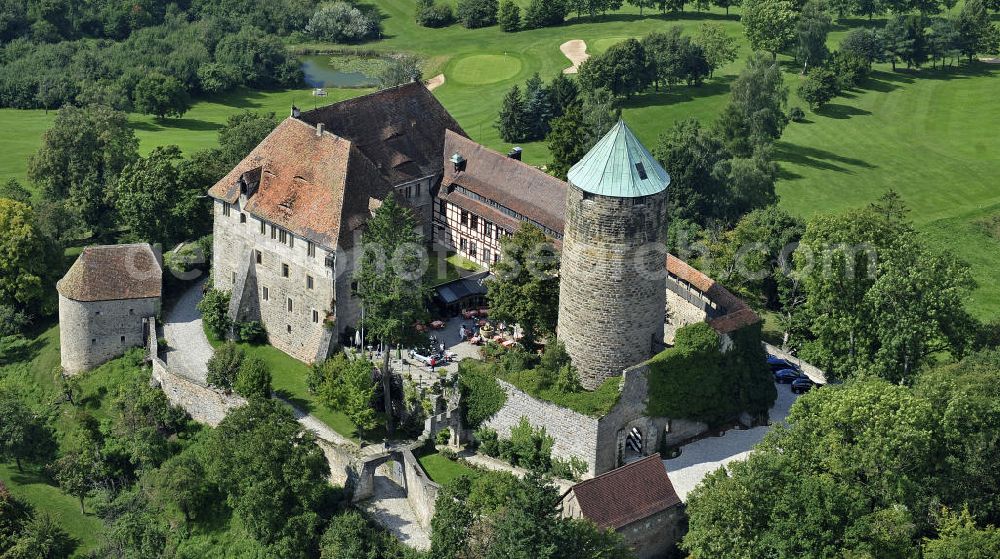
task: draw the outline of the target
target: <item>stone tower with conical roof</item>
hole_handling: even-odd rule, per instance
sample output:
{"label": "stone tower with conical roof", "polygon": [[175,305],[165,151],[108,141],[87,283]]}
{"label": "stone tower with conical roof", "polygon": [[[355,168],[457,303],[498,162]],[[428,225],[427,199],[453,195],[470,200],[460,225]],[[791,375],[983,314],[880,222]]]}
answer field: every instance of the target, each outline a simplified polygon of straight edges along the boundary
{"label": "stone tower with conical roof", "polygon": [[597,389],[607,378],[621,375],[624,369],[649,359],[662,343],[665,319],[666,261],[665,236],[668,175],[623,121],[619,121],[568,173],[569,182],[561,264],[558,333],[579,373],[582,385],[589,390]]}

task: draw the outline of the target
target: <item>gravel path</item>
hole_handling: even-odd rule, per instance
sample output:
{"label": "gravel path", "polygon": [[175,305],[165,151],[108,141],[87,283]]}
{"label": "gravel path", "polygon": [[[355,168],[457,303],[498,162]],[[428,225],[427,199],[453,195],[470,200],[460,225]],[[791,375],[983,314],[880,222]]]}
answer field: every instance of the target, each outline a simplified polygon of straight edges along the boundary
{"label": "gravel path", "polygon": [[207,363],[213,354],[213,349],[206,338],[202,323],[201,315],[196,306],[202,297],[203,281],[197,283],[186,291],[167,314],[163,326],[163,332],[168,344],[165,359],[170,370],[203,384],[206,383]]}
{"label": "gravel path", "polygon": [[[680,499],[686,503],[687,496],[701,481],[706,475],[735,460],[743,460],[748,456],[754,445],[761,441],[770,428],[768,425],[745,430],[728,430],[723,437],[708,437],[684,446],[679,457],[664,462],[671,481]],[[784,421],[796,397],[791,391],[789,385],[777,384],[778,397],[770,412],[770,420],[772,424]]]}
{"label": "gravel path", "polygon": [[560,45],[560,51],[571,61],[572,66],[563,70],[563,74],[573,74],[577,73],[580,65],[588,59],[590,55],[586,53],[586,44],[584,40],[571,40]]}

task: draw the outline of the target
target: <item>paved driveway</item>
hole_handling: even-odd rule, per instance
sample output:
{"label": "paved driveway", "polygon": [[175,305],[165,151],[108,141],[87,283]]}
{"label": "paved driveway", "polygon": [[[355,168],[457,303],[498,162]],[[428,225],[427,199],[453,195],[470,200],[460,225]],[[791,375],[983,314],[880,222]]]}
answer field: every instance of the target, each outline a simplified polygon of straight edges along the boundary
{"label": "paved driveway", "polygon": [[196,306],[202,297],[203,281],[187,290],[167,313],[164,320],[163,330],[168,346],[165,359],[171,371],[185,376],[202,384],[206,383],[207,363],[213,354],[213,350],[204,333],[201,315]]}

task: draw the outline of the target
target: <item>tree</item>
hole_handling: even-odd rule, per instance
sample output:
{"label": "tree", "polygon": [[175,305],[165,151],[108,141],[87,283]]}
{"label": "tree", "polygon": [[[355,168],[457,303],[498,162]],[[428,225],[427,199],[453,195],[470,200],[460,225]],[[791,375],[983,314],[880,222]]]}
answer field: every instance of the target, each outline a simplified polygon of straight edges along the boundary
{"label": "tree", "polygon": [[228,116],[226,123],[218,132],[219,154],[224,169],[222,175],[240,162],[272,132],[277,123],[274,112],[255,113],[248,110]]}
{"label": "tree", "polygon": [[815,110],[823,105],[839,94],[838,76],[829,68],[820,67],[811,69],[805,79],[798,87],[798,95],[809,104],[811,108]]}
{"label": "tree", "polygon": [[915,15],[897,15],[887,22],[881,34],[882,43],[886,51],[887,57],[895,70],[897,59],[906,62],[908,68],[917,68],[927,60],[927,39],[924,29],[924,23],[922,17]]}
{"label": "tree", "polygon": [[77,543],[66,531],[62,529],[48,513],[36,513],[23,527],[22,532],[14,545],[2,556],[6,559],[66,559],[70,557],[77,547]]}
{"label": "tree", "polygon": [[190,97],[184,86],[177,78],[153,72],[142,78],[136,85],[133,91],[133,103],[136,110],[141,113],[154,115],[158,118],[162,119],[168,116],[181,117],[190,107]]}
{"label": "tree", "polygon": [[216,496],[206,478],[206,473],[202,462],[188,452],[184,452],[168,460],[157,470],[155,475],[156,493],[159,499],[176,507],[183,516],[185,523],[189,523],[198,517],[212,505]]}
{"label": "tree", "polygon": [[390,193],[367,223],[362,239],[363,245],[356,272],[357,292],[364,306],[364,318],[361,323],[369,338],[379,340],[384,349],[381,375],[388,433],[392,434],[394,428],[392,409],[391,372],[389,368],[390,349],[397,345],[416,341],[421,337],[413,326],[426,315],[425,304],[429,291],[423,280],[426,254],[422,247],[415,217],[410,209],[398,204]]}
{"label": "tree", "polygon": [[[564,111],[563,116],[552,120],[550,132],[546,138],[553,160],[549,167],[549,172],[564,179],[570,167],[576,163],[610,130],[620,117],[620,110],[616,99],[606,88],[593,91],[585,92],[577,102],[572,102]],[[558,96],[558,89],[553,86],[552,91]]]}
{"label": "tree", "polygon": [[22,203],[11,200],[0,198],[0,270],[0,298],[4,303],[18,305],[20,309],[29,308],[40,308],[47,296],[46,290],[50,289],[58,269],[59,256],[61,252],[53,242],[42,235],[37,226],[35,214],[32,208]]}
{"label": "tree", "polygon": [[53,463],[54,476],[60,487],[64,492],[78,498],[81,512],[84,513],[84,501],[86,496],[90,495],[94,488],[103,466],[101,461],[99,444],[93,435],[82,428],[75,436],[72,446]]}
{"label": "tree", "polygon": [[852,29],[842,40],[840,46],[840,52],[853,54],[859,56],[866,61],[869,69],[873,63],[882,59],[885,50],[882,44],[880,34],[873,30],[864,28]]}
{"label": "tree", "polygon": [[414,56],[406,54],[396,54],[382,61],[379,65],[374,76],[380,88],[388,88],[419,80],[422,75],[422,64],[421,60]]}
{"label": "tree", "polygon": [[[703,23],[700,28],[700,34],[694,40],[703,50],[710,69],[709,76],[711,77],[714,71],[736,60],[739,52],[738,42],[735,37],[728,35],[720,24]],[[726,8],[728,13],[728,4]]]}
{"label": "tree", "polygon": [[629,97],[647,87],[653,77],[643,45],[635,39],[628,39],[611,46],[605,53],[592,56],[580,66],[578,75],[581,86],[586,90],[595,90],[602,87],[616,95]]}
{"label": "tree", "polygon": [[320,401],[331,409],[343,412],[361,432],[369,431],[376,426],[376,415],[372,405],[376,387],[372,373],[375,368],[374,364],[366,359],[349,360],[345,355],[339,354],[334,357],[313,365],[312,374],[315,378],[313,389]]}
{"label": "tree", "polygon": [[452,9],[450,4],[445,3],[435,4],[433,0],[417,0],[416,5],[416,22],[420,25],[425,27],[434,28],[444,27],[451,24],[454,20]]}
{"label": "tree", "polygon": [[977,52],[995,52],[1000,44],[1000,30],[993,24],[985,4],[982,0],[970,0],[964,4],[958,17],[957,26],[959,49],[967,57],[970,64]]}
{"label": "tree", "polygon": [[235,73],[241,77],[244,84],[254,87],[270,87],[299,84],[303,77],[300,63],[290,55],[279,37],[260,32],[258,28],[244,25],[238,32],[224,34],[215,47],[215,61],[233,69]]}
{"label": "tree", "polygon": [[826,45],[828,33],[832,24],[831,18],[825,11],[821,0],[810,0],[804,5],[796,26],[798,45],[796,51],[796,58],[802,65],[802,73],[806,72],[810,66],[814,66],[822,64],[830,54]]}
{"label": "tree", "polygon": [[558,314],[558,256],[550,241],[538,227],[529,223],[523,223],[513,235],[501,240],[502,256],[494,268],[495,279],[488,284],[488,295],[491,305],[491,314],[495,320],[519,325],[523,330],[525,346],[531,347],[538,336],[546,336],[554,333]]}
{"label": "tree", "polygon": [[751,211],[745,215],[711,247],[713,263],[712,275],[756,309],[781,310],[780,286],[791,281],[791,252],[799,241],[806,227],[802,220],[775,206],[771,206]]}
{"label": "tree", "polygon": [[960,512],[954,512],[944,509],[941,515],[939,533],[937,538],[925,540],[923,547],[923,558],[928,559],[983,559],[1000,556],[1000,530],[991,524],[985,528],[978,528],[968,509],[964,509]]}
{"label": "tree", "polygon": [[718,7],[726,9],[726,14],[728,17],[730,7],[737,6],[741,3],[737,0],[713,0],[713,4]]}
{"label": "tree", "polygon": [[205,325],[216,339],[223,339],[228,332],[231,325],[231,321],[228,315],[230,299],[230,294],[216,289],[209,289],[198,303],[197,308],[202,315],[202,319]]}
{"label": "tree", "polygon": [[866,370],[895,382],[912,382],[916,371],[936,352],[951,351],[960,355],[972,337],[972,323],[963,302],[974,285],[966,265],[952,255],[932,250],[898,210],[887,211],[891,196],[872,207],[834,216],[818,216],[809,222],[801,244],[794,256],[797,273],[801,279],[806,302],[800,309],[800,317],[808,332],[807,341],[802,344],[800,355],[835,375],[843,378]]}
{"label": "tree", "polygon": [[40,187],[44,198],[55,203],[69,199],[68,206],[83,226],[91,228],[98,235],[104,232],[108,224],[111,204],[106,195],[124,167],[138,157],[138,142],[125,114],[102,106],[75,107],[65,106],[60,108],[52,127],[42,136],[42,145],[28,160],[28,178]]}
{"label": "tree", "polygon": [[571,79],[565,73],[558,73],[547,86],[553,107],[553,117],[561,116],[567,111],[570,106],[576,102],[579,97],[579,89],[575,81]]}
{"label": "tree", "polygon": [[710,130],[706,130],[696,119],[686,119],[675,123],[673,127],[660,135],[654,154],[670,175],[672,188],[669,218],[673,221],[689,220],[703,225],[716,214],[717,204],[725,204],[725,186],[715,172],[716,166],[730,157],[719,136]]}
{"label": "tree", "polygon": [[305,32],[313,38],[318,40],[339,43],[357,42],[378,36],[380,31],[378,18],[366,14],[346,1],[337,1],[322,6],[315,12],[305,28]]}
{"label": "tree", "polygon": [[35,414],[17,397],[7,394],[0,394],[0,456],[8,459],[13,458],[19,471],[23,471],[23,462],[44,463],[53,456],[55,448],[54,438],[43,418]]}
{"label": "tree", "polygon": [[207,364],[206,382],[210,385],[228,392],[233,389],[246,358],[243,350],[233,342],[228,342],[215,349]]}
{"label": "tree", "polygon": [[333,488],[328,484],[329,466],[313,435],[299,424],[285,405],[274,400],[256,399],[243,406],[232,410],[210,435],[205,450],[207,476],[225,496],[226,502],[249,534],[260,543],[281,552],[274,556],[301,557],[317,542],[323,516],[328,516],[332,510]]}
{"label": "tree", "polygon": [[0,184],[0,199],[7,199],[29,205],[31,204],[31,193],[21,185],[19,181],[14,178],[9,178],[6,183]]}
{"label": "tree", "polygon": [[272,390],[271,383],[271,375],[265,362],[257,356],[251,356],[242,360],[232,386],[235,392],[247,398],[270,398]]}
{"label": "tree", "polygon": [[512,0],[505,0],[500,4],[498,18],[501,29],[506,32],[515,32],[519,30],[521,23],[521,18],[520,7]]}
{"label": "tree", "polygon": [[[183,190],[179,180],[178,164],[182,156],[178,146],[155,147],[148,157],[141,157],[122,171],[115,186],[114,202],[121,226],[129,231],[128,236],[137,241],[167,244],[177,239],[175,228],[177,224],[173,209],[180,199]],[[200,190],[191,189],[182,194],[188,196],[201,196]]]}
{"label": "tree", "polygon": [[772,54],[772,59],[776,59],[777,54],[790,46],[795,41],[797,14],[793,4],[785,0],[745,0],[743,4],[743,14],[741,18],[747,38],[752,49],[756,51],[765,51]]}
{"label": "tree", "polygon": [[735,156],[748,157],[761,146],[769,146],[780,137],[787,122],[787,117],[784,109],[787,101],[788,89],[784,84],[780,68],[776,61],[768,61],[764,55],[756,54],[749,59],[746,66],[732,83],[730,101],[724,108],[714,127],[719,132],[727,147]]}
{"label": "tree", "polygon": [[501,138],[507,142],[517,142],[526,138],[528,131],[527,113],[524,99],[519,86],[515,84],[504,96],[495,126]]}
{"label": "tree", "polygon": [[357,511],[349,510],[334,517],[323,534],[320,546],[320,559],[368,559],[374,557],[390,559],[408,556],[403,545],[388,532],[367,520]]}
{"label": "tree", "polygon": [[458,20],[467,28],[471,29],[490,26],[497,23],[498,4],[498,0],[459,0],[456,7],[456,15]]}
{"label": "tree", "polygon": [[628,4],[639,8],[640,12],[640,16],[642,16],[644,8],[651,8],[655,6],[654,0],[627,0]]}
{"label": "tree", "polygon": [[554,114],[554,110],[550,93],[536,71],[525,83],[524,102],[524,110],[525,122],[528,134],[524,139],[529,140],[542,140],[549,131],[550,122]]}
{"label": "tree", "polygon": [[561,25],[569,11],[568,2],[565,0],[531,0],[524,13],[523,22],[525,29],[533,29]]}
{"label": "tree", "polygon": [[947,61],[951,59],[958,61],[962,53],[959,48],[960,42],[960,36],[958,32],[957,21],[953,19],[948,19],[940,18],[933,21],[928,38],[928,49],[934,66],[940,59],[942,68],[944,68]]}

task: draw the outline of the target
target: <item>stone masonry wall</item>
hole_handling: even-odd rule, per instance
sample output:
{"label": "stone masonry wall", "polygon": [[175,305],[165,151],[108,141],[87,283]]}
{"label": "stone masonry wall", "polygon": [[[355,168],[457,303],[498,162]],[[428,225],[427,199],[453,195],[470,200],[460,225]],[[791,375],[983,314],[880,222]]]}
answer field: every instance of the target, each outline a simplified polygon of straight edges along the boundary
{"label": "stone masonry wall", "polygon": [[[314,257],[308,254],[309,242],[286,231],[286,242],[280,242],[280,229],[276,228],[272,236],[272,224],[265,222],[263,234],[260,219],[245,213],[245,222],[240,221],[241,209],[238,203],[229,206],[229,217],[224,214],[225,203],[216,200],[214,204],[213,277],[215,287],[230,292],[240,271],[240,266],[249,260],[255,268],[257,299],[262,320],[267,330],[269,343],[302,361],[311,362],[316,358],[323,335],[324,321],[333,308],[335,301],[334,269],[326,265],[326,257],[332,253],[326,247],[314,246]],[[260,264],[256,260],[256,253],[251,251],[260,251]],[[308,287],[308,277],[312,277],[312,288]],[[285,278],[283,265],[288,267],[288,274]]]}
{"label": "stone masonry wall", "polygon": [[707,315],[703,307],[698,306],[690,302],[676,293],[668,289],[666,293],[667,319],[665,329],[664,342],[668,344],[672,345],[676,335],[677,330],[686,325],[703,322],[706,320]]}
{"label": "stone masonry wall", "polygon": [[207,424],[213,427],[218,426],[230,410],[246,404],[246,400],[235,394],[225,395],[207,386],[201,385],[182,376],[171,373],[162,359],[154,356],[151,360],[153,365],[152,378],[157,382],[169,401],[173,404],[181,407],[196,421]]}
{"label": "stone masonry wall", "polygon": [[650,359],[663,340],[666,284],[665,249],[661,238],[665,229],[666,192],[640,198],[619,198],[588,194],[571,184],[567,190],[567,206],[560,274],[560,291],[558,333],[580,374],[583,387],[594,390],[608,377],[620,375],[624,369]]}
{"label": "stone masonry wall", "polygon": [[435,505],[440,486],[429,478],[417,459],[409,449],[403,449],[402,454],[402,460],[407,498],[416,514],[422,527],[429,529],[435,510]]}
{"label": "stone masonry wall", "polygon": [[598,452],[598,420],[593,418],[533,397],[502,380],[497,381],[507,394],[507,399],[500,411],[484,423],[485,427],[492,429],[502,438],[509,438],[511,428],[517,426],[523,416],[535,427],[544,427],[548,435],[552,436],[554,440],[552,456],[565,460],[576,457],[586,462],[588,466],[587,478],[599,473],[595,468]]}
{"label": "stone masonry wall", "polygon": [[90,302],[82,302],[69,299],[59,295],[60,350],[62,367],[68,374],[76,374],[93,368],[113,358],[123,355],[128,348],[143,346],[143,319],[156,316],[159,304],[159,298],[134,299]]}

